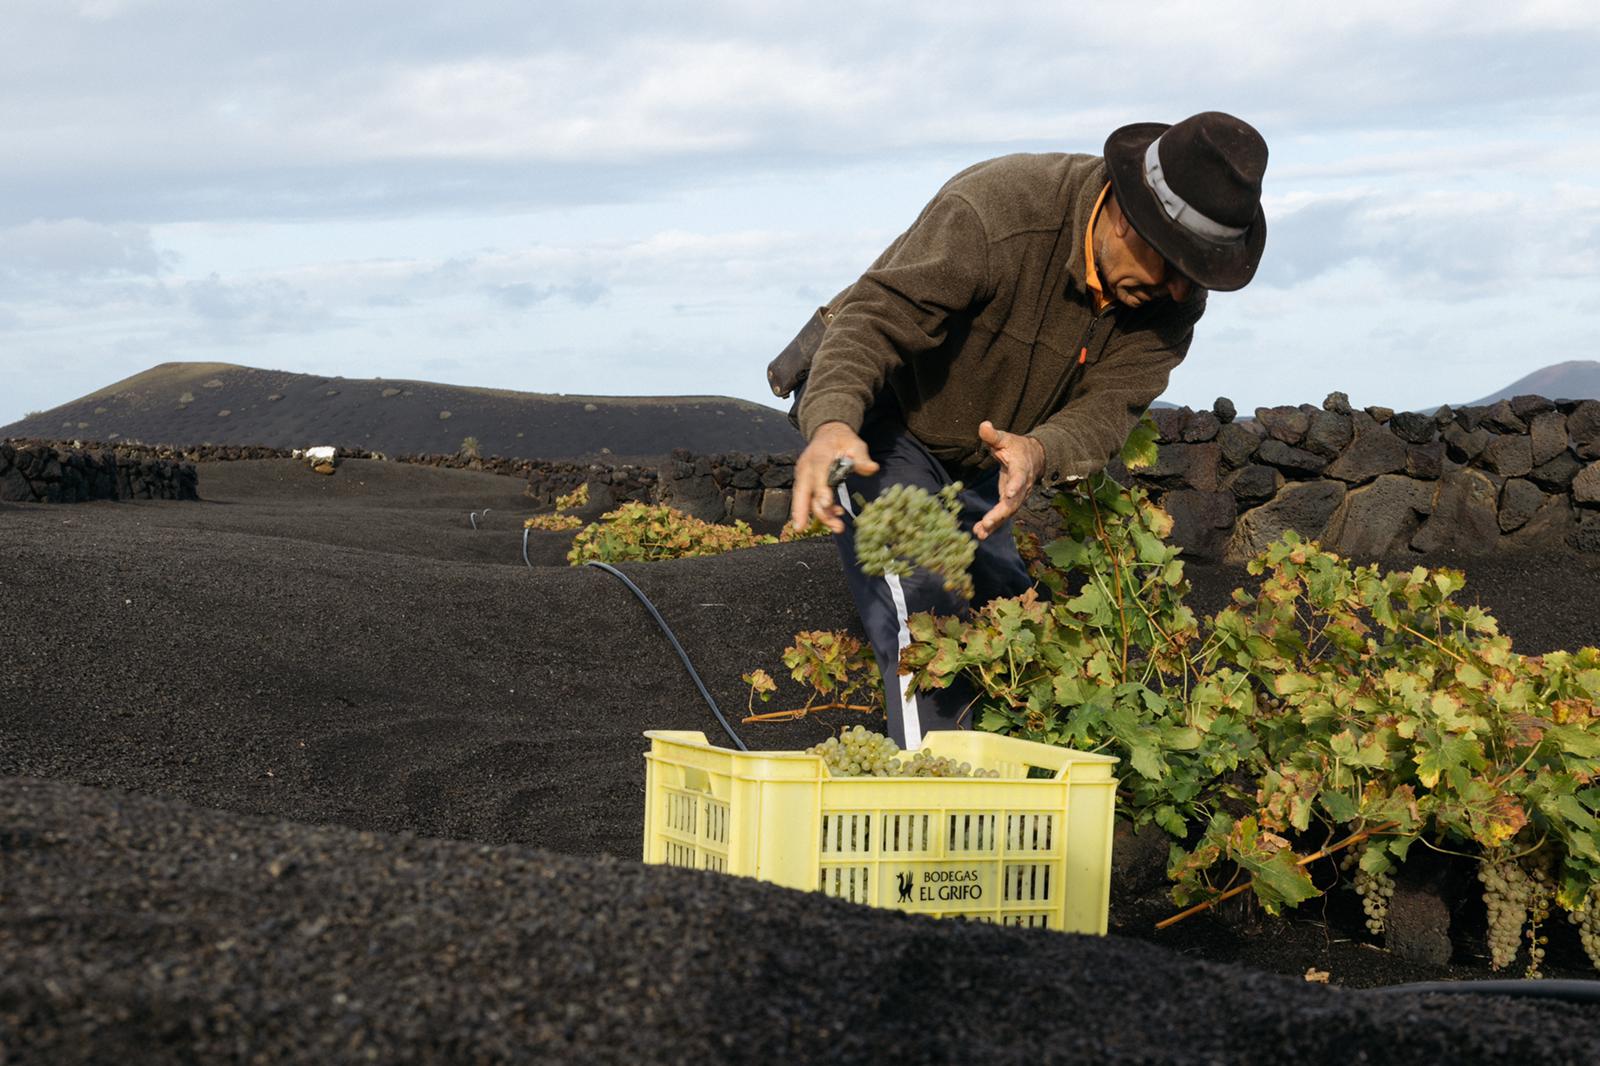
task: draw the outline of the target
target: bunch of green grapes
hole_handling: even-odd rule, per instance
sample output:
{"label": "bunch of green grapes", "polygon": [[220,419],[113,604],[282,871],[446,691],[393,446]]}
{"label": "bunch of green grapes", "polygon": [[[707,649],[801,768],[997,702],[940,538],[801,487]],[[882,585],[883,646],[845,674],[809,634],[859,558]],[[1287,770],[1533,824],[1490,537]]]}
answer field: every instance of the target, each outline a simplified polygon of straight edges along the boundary
{"label": "bunch of green grapes", "polygon": [[1593,965],[1600,970],[1600,894],[1592,888],[1579,907],[1569,913],[1569,921],[1578,926],[1582,947]]}
{"label": "bunch of green grapes", "polygon": [[1354,876],[1354,887],[1361,900],[1366,919],[1366,928],[1376,936],[1384,931],[1391,898],[1395,889],[1395,881],[1390,871],[1374,875],[1358,867]]}
{"label": "bunch of green grapes", "polygon": [[899,747],[892,739],[857,725],[808,749],[808,753],[822,756],[830,772],[837,776],[897,776]]}
{"label": "bunch of green grapes", "polygon": [[970,764],[917,751],[908,759],[901,759],[899,746],[890,738],[857,725],[806,750],[810,754],[821,756],[829,770],[834,776],[921,777],[964,777],[999,778],[999,771],[979,769],[974,771]]}
{"label": "bunch of green grapes", "polygon": [[1530,960],[1524,976],[1531,979],[1542,977],[1541,967],[1546,955],[1549,937],[1539,929],[1549,919],[1555,893],[1552,882],[1542,869],[1534,869],[1528,873],[1531,890],[1527,909],[1528,917],[1527,938]]}
{"label": "bunch of green grapes", "polygon": [[976,552],[976,541],[958,525],[960,482],[955,482],[933,495],[918,486],[893,484],[869,504],[858,499],[859,513],[855,521],[855,549],[862,571],[874,575],[909,575],[916,567],[923,567],[944,578],[944,587],[971,599],[974,590],[969,572]]}
{"label": "bunch of green grapes", "polygon": [[999,778],[999,771],[972,768],[970,764],[945,757],[916,751],[909,760],[903,762],[900,776],[953,778],[958,777]]}
{"label": "bunch of green grapes", "polygon": [[1535,892],[1535,884],[1521,866],[1511,861],[1479,864],[1478,877],[1484,888],[1484,898],[1488,915],[1488,945],[1490,949],[1492,969],[1500,969],[1510,964],[1517,955]]}

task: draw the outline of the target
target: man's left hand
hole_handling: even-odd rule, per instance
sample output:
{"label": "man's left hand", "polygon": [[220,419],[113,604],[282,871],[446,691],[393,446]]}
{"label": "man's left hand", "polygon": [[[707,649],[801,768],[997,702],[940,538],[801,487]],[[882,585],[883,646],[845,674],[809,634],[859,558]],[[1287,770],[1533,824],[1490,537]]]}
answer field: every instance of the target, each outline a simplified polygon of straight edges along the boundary
{"label": "man's left hand", "polygon": [[1001,465],[998,503],[974,526],[974,535],[982,541],[1009,520],[1026,499],[1043,474],[1045,462],[1043,446],[1035,438],[997,430],[990,421],[983,421],[979,428],[979,436]]}

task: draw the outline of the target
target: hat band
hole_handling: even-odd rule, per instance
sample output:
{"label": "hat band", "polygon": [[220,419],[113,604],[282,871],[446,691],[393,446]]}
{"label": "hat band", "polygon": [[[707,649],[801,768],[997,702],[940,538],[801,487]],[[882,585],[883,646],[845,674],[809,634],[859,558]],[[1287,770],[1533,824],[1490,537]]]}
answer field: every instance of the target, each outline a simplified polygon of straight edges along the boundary
{"label": "hat band", "polygon": [[1181,227],[1202,238],[1219,243],[1236,242],[1246,234],[1248,228],[1229,226],[1215,221],[1193,207],[1171,189],[1165,180],[1158,152],[1159,136],[1148,147],[1144,160],[1144,181],[1170,219]]}

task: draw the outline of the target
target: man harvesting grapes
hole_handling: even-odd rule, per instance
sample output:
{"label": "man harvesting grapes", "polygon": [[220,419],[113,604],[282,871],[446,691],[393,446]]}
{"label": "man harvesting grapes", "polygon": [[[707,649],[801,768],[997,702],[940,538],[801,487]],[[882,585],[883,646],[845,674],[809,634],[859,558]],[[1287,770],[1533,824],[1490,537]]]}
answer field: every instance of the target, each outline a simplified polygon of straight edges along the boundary
{"label": "man harvesting grapes", "polygon": [[[1230,291],[1247,285],[1259,262],[1267,230],[1259,199],[1268,150],[1258,131],[1231,115],[1208,111],[1173,125],[1145,123],[1122,127],[1108,138],[1103,155],[1016,154],[977,164],[952,178],[860,279],[832,301],[812,327],[786,352],[768,373],[780,396],[802,386],[796,418],[809,443],[796,463],[791,520],[801,528],[817,517],[834,530],[850,585],[884,677],[890,734],[902,747],[917,748],[926,730],[970,727],[965,691],[911,693],[896,676],[909,613],[955,614],[996,597],[1019,594],[1031,584],[1010,532],[1011,517],[1036,485],[1082,478],[1104,467],[1186,353],[1209,290]],[[961,480],[960,522],[978,538],[970,602],[931,573],[869,577],[855,559],[852,497],[872,500],[891,484],[910,484],[934,491]],[[829,485],[829,471],[842,457],[854,465],[843,485]]]}

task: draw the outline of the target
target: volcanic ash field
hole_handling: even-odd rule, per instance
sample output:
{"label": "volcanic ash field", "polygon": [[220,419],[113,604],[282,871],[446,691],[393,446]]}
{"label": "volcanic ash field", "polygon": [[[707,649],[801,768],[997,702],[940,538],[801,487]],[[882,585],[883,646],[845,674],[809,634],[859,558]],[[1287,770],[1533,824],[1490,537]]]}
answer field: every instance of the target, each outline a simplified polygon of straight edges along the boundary
{"label": "volcanic ash field", "polygon": [[[641,606],[609,575],[564,566],[567,535],[536,535],[530,569],[521,562],[522,483],[490,475],[351,460],[327,479],[286,460],[203,465],[200,502],[4,506],[0,587],[0,1063],[496,1061],[673,1062],[1600,1062],[1600,1010],[1553,1002],[1354,989],[1342,985],[1485,974],[1472,966],[1429,972],[1391,963],[1375,947],[1340,941],[1311,913],[1252,935],[1209,915],[1157,936],[1140,904],[1114,903],[1112,936],[1097,938],[912,918],[730,877],[640,865],[644,729],[721,731]],[[855,626],[832,545],[806,541],[697,560],[624,567],[664,613],[724,708],[744,708],[743,671],[774,666],[796,630]],[[1527,652],[1600,643],[1595,570],[1564,560],[1466,563],[1470,586]],[[793,748],[816,742],[837,720],[745,727],[752,747]],[[1191,567],[1197,610],[1218,609],[1240,573]],[[1331,986],[1301,979],[1309,965],[1331,971]]]}

